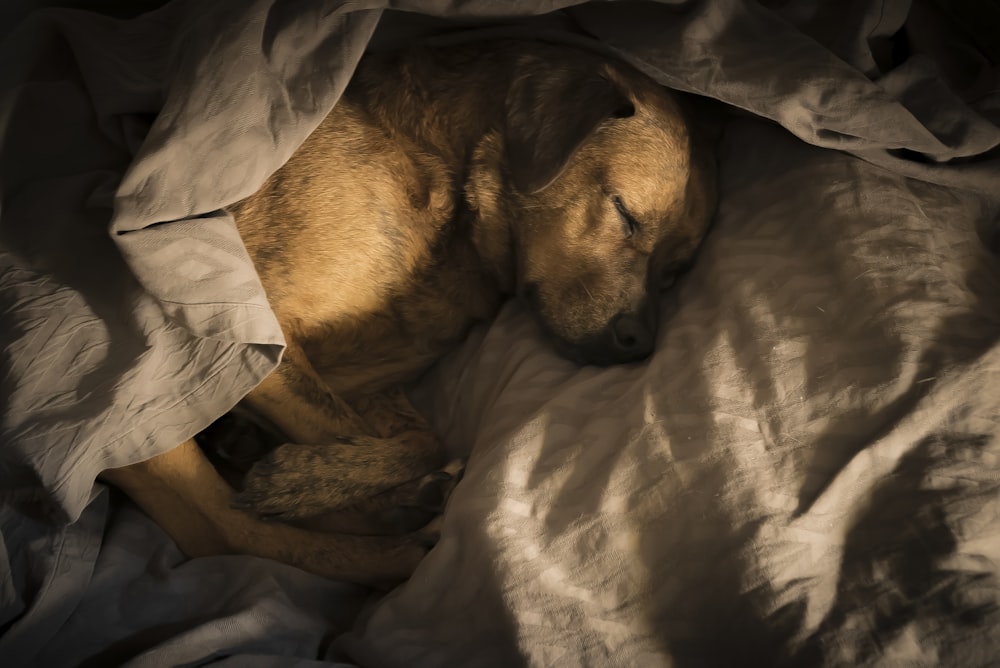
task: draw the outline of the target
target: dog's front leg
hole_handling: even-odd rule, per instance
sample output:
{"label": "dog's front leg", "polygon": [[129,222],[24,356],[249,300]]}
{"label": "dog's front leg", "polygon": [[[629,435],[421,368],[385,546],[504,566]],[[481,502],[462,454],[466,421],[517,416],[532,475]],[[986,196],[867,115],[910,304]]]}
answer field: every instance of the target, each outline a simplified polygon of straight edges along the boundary
{"label": "dog's front leg", "polygon": [[407,432],[390,438],[361,437],[341,437],[322,444],[284,444],[273,450],[252,466],[245,478],[235,506],[272,519],[294,519],[308,517],[334,510],[344,510],[441,467],[444,462],[437,440],[430,434],[422,432]]}
{"label": "dog's front leg", "polygon": [[274,449],[253,466],[244,480],[244,488],[237,498],[237,506],[274,519],[298,519],[349,508],[433,471],[444,464],[444,452],[430,428],[408,403],[399,403],[402,395],[361,406],[376,422],[371,424],[362,419],[355,410],[329,390],[297,347],[290,343],[280,368],[246,398],[251,405],[285,432],[294,441]]}
{"label": "dog's front leg", "polygon": [[100,478],[123,490],[172,537],[182,551],[190,557],[230,554],[244,554],[277,560],[322,576],[374,584],[390,584],[406,578],[424,556],[436,537],[430,532],[399,537],[361,536],[322,533],[273,522],[265,522],[231,507],[232,490],[222,479],[192,439],[168,452],[138,464],[103,472]]}
{"label": "dog's front leg", "polygon": [[327,385],[317,373],[302,350],[293,340],[289,340],[281,362],[276,370],[269,375],[244,399],[255,411],[267,418],[293,442],[306,444],[328,442],[344,436],[376,436],[370,427],[347,402],[332,393]]}

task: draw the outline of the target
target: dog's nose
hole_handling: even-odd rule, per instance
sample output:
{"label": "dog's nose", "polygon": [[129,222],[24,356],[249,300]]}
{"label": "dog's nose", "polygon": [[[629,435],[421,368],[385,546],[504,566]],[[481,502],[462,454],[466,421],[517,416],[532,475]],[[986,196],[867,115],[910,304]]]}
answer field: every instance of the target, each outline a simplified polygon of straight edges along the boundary
{"label": "dog's nose", "polygon": [[624,358],[631,359],[640,359],[649,355],[653,349],[654,339],[653,331],[638,316],[628,313],[622,313],[615,318],[612,325],[612,337],[616,352]]}

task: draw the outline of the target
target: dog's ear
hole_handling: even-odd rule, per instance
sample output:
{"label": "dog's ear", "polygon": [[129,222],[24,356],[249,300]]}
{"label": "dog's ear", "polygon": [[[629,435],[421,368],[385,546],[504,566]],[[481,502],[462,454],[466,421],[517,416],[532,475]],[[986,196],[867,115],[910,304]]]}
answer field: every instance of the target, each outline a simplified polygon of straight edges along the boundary
{"label": "dog's ear", "polygon": [[606,74],[603,68],[546,69],[543,64],[516,78],[512,84],[506,100],[505,152],[508,168],[515,187],[522,193],[529,194],[543,190],[559,176],[574,153],[603,120],[613,117],[633,116],[635,110],[631,100]]}

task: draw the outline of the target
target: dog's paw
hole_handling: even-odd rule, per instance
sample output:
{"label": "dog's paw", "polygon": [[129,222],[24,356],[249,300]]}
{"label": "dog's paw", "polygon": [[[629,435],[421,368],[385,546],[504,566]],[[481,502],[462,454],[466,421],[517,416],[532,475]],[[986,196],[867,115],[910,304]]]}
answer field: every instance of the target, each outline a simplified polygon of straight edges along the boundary
{"label": "dog's paw", "polygon": [[449,498],[462,477],[465,469],[465,461],[455,460],[440,469],[408,483],[383,493],[386,499],[378,504],[382,509],[378,514],[380,523],[388,528],[391,533],[399,534],[413,532],[427,525],[443,512]]}
{"label": "dog's paw", "polygon": [[439,515],[444,512],[444,508],[465,472],[465,461],[460,459],[453,459],[438,470],[428,474],[419,479],[413,505],[422,510]]}
{"label": "dog's paw", "polygon": [[236,509],[253,512],[263,519],[288,520],[310,517],[330,510],[333,500],[329,498],[329,490],[337,483],[318,474],[316,463],[308,451],[310,446],[281,445],[254,463],[243,480],[243,489],[237,493],[232,505]]}

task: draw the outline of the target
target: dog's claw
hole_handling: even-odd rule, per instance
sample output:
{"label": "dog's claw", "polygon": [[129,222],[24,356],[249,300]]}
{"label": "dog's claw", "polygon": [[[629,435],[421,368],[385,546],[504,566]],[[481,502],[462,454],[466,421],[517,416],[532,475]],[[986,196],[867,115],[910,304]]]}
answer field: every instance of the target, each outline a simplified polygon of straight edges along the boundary
{"label": "dog's claw", "polygon": [[453,460],[440,470],[431,473],[424,477],[420,482],[417,495],[413,506],[422,510],[436,514],[442,513],[447,502],[458,483],[461,479],[465,468],[465,462],[461,460]]}
{"label": "dog's claw", "polygon": [[440,470],[432,472],[411,482],[386,492],[393,504],[378,512],[383,526],[392,527],[392,532],[399,534],[412,532],[432,524],[437,516],[441,515],[449,498],[460,479],[464,470],[464,462],[457,460],[450,463]]}

